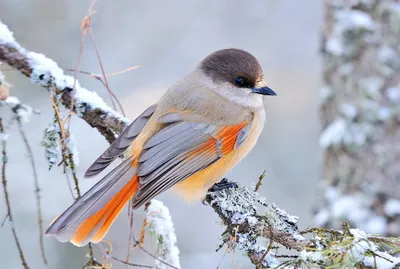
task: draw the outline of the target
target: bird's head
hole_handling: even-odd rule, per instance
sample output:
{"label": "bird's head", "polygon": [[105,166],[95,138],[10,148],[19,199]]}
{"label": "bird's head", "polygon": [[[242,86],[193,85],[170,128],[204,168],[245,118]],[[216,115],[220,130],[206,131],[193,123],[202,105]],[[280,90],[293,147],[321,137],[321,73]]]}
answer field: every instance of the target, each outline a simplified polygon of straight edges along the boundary
{"label": "bird's head", "polygon": [[244,50],[236,49],[223,49],[212,53],[205,58],[201,63],[199,67],[202,72],[209,78],[212,83],[211,88],[224,97],[238,104],[252,107],[262,105],[262,95],[276,96],[276,94],[273,90],[269,88],[264,80],[264,77],[262,69],[257,59],[252,55]]}

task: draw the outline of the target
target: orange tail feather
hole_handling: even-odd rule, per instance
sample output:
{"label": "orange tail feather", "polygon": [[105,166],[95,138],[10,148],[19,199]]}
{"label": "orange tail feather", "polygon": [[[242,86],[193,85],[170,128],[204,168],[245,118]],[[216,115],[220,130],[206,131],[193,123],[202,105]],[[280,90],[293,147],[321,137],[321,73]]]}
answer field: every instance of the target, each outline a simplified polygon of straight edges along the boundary
{"label": "orange tail feather", "polygon": [[139,181],[137,174],[99,211],[87,219],[79,225],[71,241],[75,245],[79,246],[90,237],[90,241],[96,243],[102,240],[108,231],[112,224],[124,207],[133,196],[137,190]]}

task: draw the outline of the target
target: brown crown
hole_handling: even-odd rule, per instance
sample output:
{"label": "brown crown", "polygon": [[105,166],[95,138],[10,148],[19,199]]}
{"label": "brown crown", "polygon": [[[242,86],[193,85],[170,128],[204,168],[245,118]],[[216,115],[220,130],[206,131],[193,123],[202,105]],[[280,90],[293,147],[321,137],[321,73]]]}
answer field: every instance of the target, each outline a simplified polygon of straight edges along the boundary
{"label": "brown crown", "polygon": [[256,58],[252,55],[246,51],[238,49],[223,49],[215,52],[206,57],[201,63],[200,68],[215,81],[229,82],[235,85],[235,78],[242,77],[246,80],[246,84],[252,88],[258,81],[262,80],[263,76],[262,68]]}

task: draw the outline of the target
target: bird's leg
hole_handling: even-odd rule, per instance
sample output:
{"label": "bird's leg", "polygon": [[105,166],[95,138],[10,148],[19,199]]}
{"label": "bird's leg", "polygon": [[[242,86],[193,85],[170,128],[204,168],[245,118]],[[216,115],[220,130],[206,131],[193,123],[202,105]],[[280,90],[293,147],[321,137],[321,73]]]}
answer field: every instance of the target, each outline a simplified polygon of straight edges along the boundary
{"label": "bird's leg", "polygon": [[[234,188],[238,188],[238,185],[234,182],[229,182],[227,178],[223,178],[220,182],[215,183],[208,191],[209,192],[216,192],[221,191],[225,189]],[[201,201],[203,205],[207,205],[206,199],[206,195]]]}
{"label": "bird's leg", "polygon": [[238,188],[238,185],[234,182],[229,182],[227,178],[223,178],[220,182],[214,184],[208,191],[211,192],[216,192],[221,191],[225,189],[234,188]]}

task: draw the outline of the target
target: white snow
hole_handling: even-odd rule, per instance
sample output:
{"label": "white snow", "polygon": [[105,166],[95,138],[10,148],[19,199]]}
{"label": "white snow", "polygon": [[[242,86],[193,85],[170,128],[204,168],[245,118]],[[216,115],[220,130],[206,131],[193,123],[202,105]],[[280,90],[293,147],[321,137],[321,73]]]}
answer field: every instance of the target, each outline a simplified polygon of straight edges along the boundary
{"label": "white snow", "polygon": [[343,118],[339,118],[332,123],[324,130],[323,131],[320,137],[319,143],[322,148],[326,148],[332,145],[338,145],[342,140],[346,131],[346,122]]}
{"label": "white snow", "polygon": [[400,258],[394,257],[390,255],[387,253],[379,251],[375,251],[375,253],[380,256],[376,256],[374,260],[374,257],[370,256],[366,256],[363,260],[363,264],[372,268],[375,268],[375,260],[376,262],[376,268],[381,269],[391,269],[395,267],[396,265],[400,264]]}
{"label": "white snow", "polygon": [[400,3],[396,2],[392,2],[390,6],[392,12],[396,15],[397,15],[398,18],[400,18]]}
{"label": "white snow", "polygon": [[326,42],[326,47],[325,47],[327,51],[328,52],[336,56],[339,56],[343,54],[344,50],[344,46],[342,42],[338,37],[332,36],[331,38],[330,36]]}
{"label": "white snow", "polygon": [[4,105],[10,108],[16,115],[20,121],[21,123],[25,123],[29,121],[33,111],[31,107],[27,105],[21,103],[17,97],[12,96],[8,96],[8,98],[2,101],[0,101],[0,106]]}
{"label": "white snow", "polygon": [[351,230],[350,228],[350,233],[354,238],[359,240],[362,239],[367,239],[367,235],[364,231],[357,229],[352,228]]}
{"label": "white snow", "polygon": [[[262,263],[263,267],[270,268],[275,268],[279,266],[279,263],[275,256],[270,251],[265,257]],[[260,258],[262,257],[267,250],[265,247],[259,244],[257,244],[253,246],[251,250],[252,251],[258,254]],[[245,240],[241,237],[239,240],[243,241],[248,241],[248,240],[245,236]],[[243,234],[241,234],[239,235],[243,236]]]}
{"label": "white snow", "polygon": [[330,214],[329,210],[325,209],[320,210],[314,217],[314,222],[316,226],[323,226],[328,223],[328,222],[330,218]]}
{"label": "white snow", "polygon": [[377,112],[377,116],[379,120],[384,121],[390,119],[392,115],[391,109],[390,109],[387,107],[382,107],[380,108],[379,108]]}
{"label": "white snow", "polygon": [[[179,251],[178,247],[176,245],[177,239],[175,234],[175,230],[173,224],[169,210],[162,202],[152,199],[150,205],[148,208],[146,219],[147,219],[147,224],[146,229],[150,235],[154,235],[155,238],[157,238],[157,257],[161,260],[176,267],[180,268]],[[155,259],[155,264],[157,268],[162,269],[170,269],[170,267],[159,261]]]}
{"label": "white snow", "polygon": [[[333,251],[339,255],[345,254],[347,256],[340,268],[356,268],[356,264],[362,263],[367,266],[375,268],[373,254],[376,254],[376,268],[383,269],[390,269],[400,262],[400,258],[393,257],[389,253],[378,251],[379,247],[374,242],[370,240],[368,236],[364,231],[357,229],[350,229],[350,233],[353,238],[349,243],[329,245],[316,250],[317,251],[305,250],[301,251],[299,256],[302,260],[311,262],[313,265],[322,264],[328,267],[333,266],[331,267],[339,268],[337,263],[333,264],[329,257],[324,254]],[[386,258],[384,259],[378,257],[380,256]],[[326,249],[330,249],[330,251],[326,251]],[[345,239],[347,242],[349,238]],[[315,268],[311,266],[310,268]]]}
{"label": "white snow", "polygon": [[381,87],[383,86],[385,82],[384,78],[383,78],[379,76],[371,76],[369,77],[368,77],[360,79],[359,84],[360,87],[365,90],[366,94],[370,97],[374,99],[375,99],[379,98],[381,94],[380,91]]}
{"label": "white snow", "polygon": [[381,235],[386,233],[387,229],[387,220],[382,216],[378,216],[374,215],[376,216],[372,216],[367,219],[365,224],[362,226],[365,231],[368,231],[368,233]]}
{"label": "white snow", "polygon": [[380,47],[378,51],[378,61],[380,61],[382,63],[387,63],[393,61],[397,56],[397,54],[395,50],[391,47],[387,45],[384,45]]}
{"label": "white snow", "polygon": [[11,107],[13,107],[20,104],[20,102],[18,98],[14,96],[10,96],[5,100],[3,101],[5,104]]}
{"label": "white snow", "polygon": [[327,262],[328,258],[322,255],[321,252],[315,252],[304,250],[300,252],[300,256],[303,260],[312,262],[316,263],[321,262]]}
{"label": "white snow", "polygon": [[362,11],[358,10],[345,10],[337,12],[337,16],[338,21],[335,27],[337,30],[342,32],[348,30],[360,28],[360,29],[373,30],[376,28],[375,24],[370,15]]}
{"label": "white snow", "polygon": [[345,195],[336,200],[331,206],[331,214],[334,219],[348,219],[352,223],[358,227],[364,224],[365,220],[369,218],[371,214],[370,210],[368,210],[368,201],[366,201],[362,195]]}
{"label": "white snow", "polygon": [[385,214],[391,217],[394,217],[400,215],[400,200],[394,199],[389,199],[386,203],[384,207]]}
{"label": "white snow", "polygon": [[320,102],[323,104],[325,104],[327,101],[332,95],[332,89],[330,87],[326,86],[325,86],[321,88],[320,88],[319,92]]}
{"label": "white snow", "polygon": [[0,133],[0,142],[7,141],[9,137],[9,134],[4,133]]}
{"label": "white snow", "polygon": [[328,52],[336,56],[340,56],[344,54],[348,51],[345,39],[345,33],[351,31],[355,31],[359,32],[362,30],[373,31],[376,27],[375,23],[370,16],[366,13],[359,10],[344,9],[335,12],[335,18],[336,22],[333,29],[332,33],[327,39],[326,45],[325,47]]}
{"label": "white snow", "polygon": [[48,86],[54,83],[58,88],[63,89],[65,88],[66,84],[64,81],[64,73],[62,69],[52,60],[48,58],[44,55],[39,53],[33,52],[29,52],[27,55],[28,63],[32,68],[31,81],[36,84],[39,84],[43,86]]}
{"label": "white snow", "polygon": [[325,194],[325,198],[332,204],[338,199],[340,195],[339,194],[336,188],[335,188],[331,186],[330,186],[326,189]]}
{"label": "white snow", "polygon": [[386,95],[392,103],[400,103],[400,87],[391,87],[386,90]]}
{"label": "white snow", "polygon": [[96,92],[90,91],[80,86],[79,82],[74,80],[73,76],[65,75],[62,69],[52,60],[46,57],[45,55],[33,52],[28,52],[27,57],[32,68],[31,82],[47,87],[48,87],[54,84],[58,89],[62,90],[66,88],[75,89],[74,98],[78,109],[77,114],[81,116],[79,109],[85,109],[86,106],[89,106],[93,109],[98,108],[115,116],[128,123],[131,121],[121,116],[107,105],[102,98],[100,98]]}
{"label": "white snow", "polygon": [[16,44],[15,40],[13,36],[13,34],[9,29],[7,25],[5,25],[0,19],[0,44],[11,44],[15,45]]}
{"label": "white snow", "polygon": [[346,103],[342,103],[340,106],[340,110],[343,115],[348,119],[351,120],[355,118],[357,116],[358,112],[358,111],[355,105]]}
{"label": "white snow", "polygon": [[355,67],[353,63],[349,62],[350,63],[345,63],[339,66],[338,69],[338,73],[342,76],[347,76],[351,74],[355,69]]}
{"label": "white snow", "polygon": [[82,117],[81,113],[88,105],[93,109],[97,108],[108,113],[124,122],[128,124],[130,122],[128,118],[123,117],[112,109],[100,98],[96,92],[90,91],[80,86],[79,82],[74,80],[73,76],[65,75],[62,69],[52,60],[46,57],[45,55],[33,52],[28,52],[27,55],[28,62],[32,69],[31,80],[33,83],[48,87],[53,85],[62,91],[64,88],[75,89],[74,99],[75,99],[77,110],[77,115]]}

